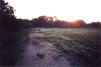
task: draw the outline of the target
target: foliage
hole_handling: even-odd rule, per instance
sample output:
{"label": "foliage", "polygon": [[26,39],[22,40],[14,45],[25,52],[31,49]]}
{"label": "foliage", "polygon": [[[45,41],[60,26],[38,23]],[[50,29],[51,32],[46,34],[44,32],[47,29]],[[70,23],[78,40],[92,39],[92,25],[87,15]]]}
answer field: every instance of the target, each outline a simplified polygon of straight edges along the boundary
{"label": "foliage", "polygon": [[[37,18],[32,18],[34,19],[30,20],[25,19],[27,20],[23,19],[18,19],[19,22],[21,22],[21,25],[23,23],[22,27],[26,28],[31,27],[38,28],[36,27],[43,28],[89,28],[87,27],[92,28],[97,28],[101,27],[101,23],[99,22],[93,22],[88,24],[83,20],[78,20],[70,22],[62,20],[58,20],[56,17],[48,16],[41,16]],[[24,23],[25,23],[25,24],[24,25]]]}
{"label": "foliage", "polygon": [[8,3],[3,0],[0,0],[0,66],[14,66],[18,58],[19,53],[18,55],[19,50],[20,50],[22,49],[18,47],[21,47],[18,45],[21,45],[20,41],[22,40],[20,38],[19,40],[19,36],[20,36],[22,35],[18,35],[16,32],[18,31],[18,25],[16,21],[17,21],[16,17],[14,16],[14,12],[13,7],[11,7]]}
{"label": "foliage", "polygon": [[5,33],[16,31],[17,27],[16,19],[14,15],[14,12],[13,7],[11,7],[8,3],[3,0],[0,0],[0,29],[2,30],[1,34],[2,33],[6,32]]}

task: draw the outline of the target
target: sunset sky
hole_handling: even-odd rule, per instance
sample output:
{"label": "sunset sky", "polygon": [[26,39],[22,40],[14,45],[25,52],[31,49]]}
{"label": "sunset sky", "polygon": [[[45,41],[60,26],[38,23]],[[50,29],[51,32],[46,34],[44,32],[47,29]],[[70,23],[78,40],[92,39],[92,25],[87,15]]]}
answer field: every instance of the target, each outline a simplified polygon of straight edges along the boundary
{"label": "sunset sky", "polygon": [[89,22],[94,21],[101,21],[101,0],[5,0],[10,3],[9,4],[13,6],[16,11],[15,10],[15,15],[19,18],[27,19],[31,19],[42,15],[51,16],[56,16],[57,18],[69,21],[74,21],[72,20],[80,19],[84,20],[89,23]]}

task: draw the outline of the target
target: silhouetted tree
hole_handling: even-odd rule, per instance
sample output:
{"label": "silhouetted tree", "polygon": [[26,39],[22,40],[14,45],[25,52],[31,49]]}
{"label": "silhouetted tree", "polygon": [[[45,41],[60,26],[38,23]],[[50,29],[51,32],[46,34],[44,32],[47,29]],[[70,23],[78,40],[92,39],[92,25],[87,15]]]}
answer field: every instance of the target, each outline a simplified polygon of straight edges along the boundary
{"label": "silhouetted tree", "polygon": [[13,7],[11,7],[8,3],[3,0],[0,0],[0,66],[13,66],[15,64],[16,58],[16,51],[14,47],[16,47],[17,44],[15,44],[16,40],[16,35],[14,34],[15,30],[16,32],[18,28],[15,16],[14,17],[14,12]]}
{"label": "silhouetted tree", "polygon": [[[14,31],[17,29],[17,25],[15,15],[14,17],[14,12],[13,7],[11,7],[8,3],[3,0],[0,0],[0,29],[2,29],[2,31],[4,31],[6,33]],[[2,32],[1,31],[1,33],[2,33]],[[3,33],[3,34],[4,34],[5,33]]]}
{"label": "silhouetted tree", "polygon": [[78,26],[80,27],[84,27],[86,24],[84,20],[78,20],[76,21]]}
{"label": "silhouetted tree", "polygon": [[48,16],[41,16],[37,18],[35,18],[28,22],[32,22],[29,24],[33,27],[38,27],[51,28],[87,28],[85,27],[90,28],[92,27],[95,28],[101,27],[101,22],[94,22],[87,24],[86,23],[84,20],[78,20],[70,22],[62,20],[57,19],[56,17]]}
{"label": "silhouetted tree", "polygon": [[48,16],[40,16],[40,17],[32,19],[31,22],[33,26],[34,27],[38,27],[51,28],[60,28],[58,27],[62,28],[66,27],[68,23],[66,22],[68,21],[63,21],[59,20],[55,17],[50,16],[46,17]]}
{"label": "silhouetted tree", "polygon": [[90,26],[94,28],[96,28],[101,27],[101,23],[99,21],[97,22],[91,22]]}
{"label": "silhouetted tree", "polygon": [[28,29],[26,28],[30,28],[34,25],[33,24],[30,20],[26,19],[17,19],[18,27],[19,25],[19,30]]}
{"label": "silhouetted tree", "polygon": [[86,22],[83,20],[78,20],[70,22],[69,21],[69,26],[72,27],[85,27],[86,26]]}

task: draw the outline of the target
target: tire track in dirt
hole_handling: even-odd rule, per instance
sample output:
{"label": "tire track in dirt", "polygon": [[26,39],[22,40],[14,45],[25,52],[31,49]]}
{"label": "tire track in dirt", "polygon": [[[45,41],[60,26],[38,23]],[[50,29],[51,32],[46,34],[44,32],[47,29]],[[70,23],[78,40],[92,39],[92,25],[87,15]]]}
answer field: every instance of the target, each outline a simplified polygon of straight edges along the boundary
{"label": "tire track in dirt", "polygon": [[39,40],[34,41],[33,39],[35,39],[35,37],[42,37],[46,36],[42,33],[31,33],[29,34],[30,40],[30,41],[28,45],[26,46],[25,51],[23,54],[23,58],[18,62],[18,66],[22,66],[27,67],[25,66],[32,67],[71,67],[68,60],[63,56],[60,56],[60,54],[56,52],[58,51],[56,47],[55,49],[55,46],[51,45],[53,44],[51,43],[47,40],[41,40],[37,41]]}

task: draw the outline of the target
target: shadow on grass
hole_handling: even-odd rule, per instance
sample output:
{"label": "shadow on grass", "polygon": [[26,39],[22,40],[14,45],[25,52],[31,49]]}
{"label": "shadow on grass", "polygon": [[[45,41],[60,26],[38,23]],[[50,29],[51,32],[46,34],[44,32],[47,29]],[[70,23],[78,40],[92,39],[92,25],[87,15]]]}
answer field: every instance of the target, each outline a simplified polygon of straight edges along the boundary
{"label": "shadow on grass", "polygon": [[1,36],[0,39],[0,66],[15,66],[17,61],[19,60],[17,59],[20,59],[22,57],[21,54],[23,51],[24,47],[27,43],[29,40],[29,39],[28,35],[31,29],[30,27],[30,29],[26,29],[15,32],[9,33],[4,34],[0,35]]}

